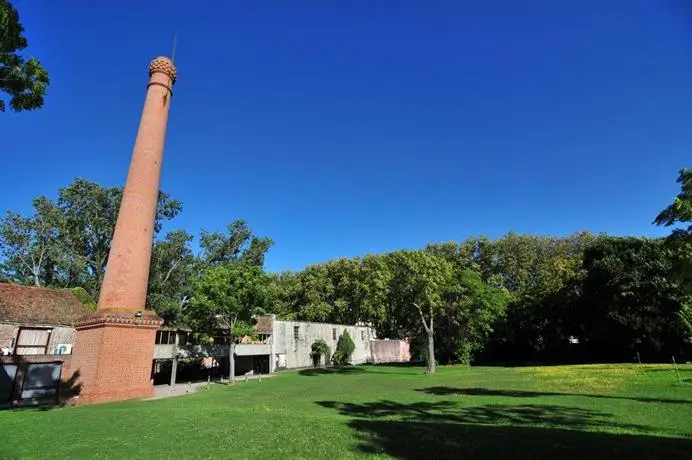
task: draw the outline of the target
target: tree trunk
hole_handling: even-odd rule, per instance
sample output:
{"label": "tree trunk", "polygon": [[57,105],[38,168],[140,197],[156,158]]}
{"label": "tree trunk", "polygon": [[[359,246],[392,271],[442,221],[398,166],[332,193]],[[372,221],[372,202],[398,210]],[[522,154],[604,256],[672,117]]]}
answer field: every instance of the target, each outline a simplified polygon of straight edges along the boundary
{"label": "tree trunk", "polygon": [[435,365],[434,337],[432,327],[427,331],[428,339],[428,355],[427,374],[434,374],[436,366]]}
{"label": "tree trunk", "polygon": [[235,358],[234,354],[235,350],[235,343],[232,336],[231,338],[229,352],[229,378],[228,385],[233,385],[235,382]]}
{"label": "tree trunk", "polygon": [[431,305],[429,312],[430,315],[429,324],[426,321],[421,306],[414,302],[413,304],[419,312],[424,329],[427,334],[428,338],[428,361],[426,373],[431,374],[435,374],[435,364],[434,341],[434,313]]}

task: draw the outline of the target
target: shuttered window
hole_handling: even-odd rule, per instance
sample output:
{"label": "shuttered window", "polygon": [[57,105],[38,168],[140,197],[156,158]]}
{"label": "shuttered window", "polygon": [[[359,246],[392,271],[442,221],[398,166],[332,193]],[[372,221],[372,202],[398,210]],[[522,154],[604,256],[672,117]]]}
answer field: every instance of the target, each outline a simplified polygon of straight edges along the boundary
{"label": "shuttered window", "polygon": [[51,329],[42,329],[20,328],[15,350],[15,354],[20,355],[39,355],[46,354],[51,332]]}

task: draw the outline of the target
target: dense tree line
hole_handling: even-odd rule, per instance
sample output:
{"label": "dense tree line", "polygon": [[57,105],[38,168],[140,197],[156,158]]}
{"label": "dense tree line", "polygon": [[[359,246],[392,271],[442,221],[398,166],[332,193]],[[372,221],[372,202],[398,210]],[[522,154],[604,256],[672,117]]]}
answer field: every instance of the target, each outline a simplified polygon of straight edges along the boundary
{"label": "dense tree line", "polygon": [[[57,198],[39,197],[33,200],[33,215],[26,216],[10,211],[0,220],[0,281],[53,288],[82,287],[94,300],[98,298],[107,262],[112,237],[122,196],[122,189],[115,187],[108,188],[78,177],[69,185],[58,190]],[[229,225],[226,232],[199,231],[199,252],[192,251],[193,235],[184,230],[173,230],[161,235],[162,226],[181,212],[182,204],[162,191],[159,196],[155,225],[155,238],[152,253],[147,303],[169,323],[183,322],[193,294],[192,280],[208,268],[239,262],[256,267],[264,267],[264,256],[273,243],[270,239],[255,236],[244,220],[236,220]]]}
{"label": "dense tree line", "polygon": [[[426,323],[434,323],[435,354],[440,363],[479,361],[593,362],[598,361],[634,361],[638,352],[642,360],[669,360],[672,354],[689,357],[689,331],[683,322],[690,298],[675,274],[677,252],[663,239],[619,237],[581,233],[562,238],[509,234],[499,239],[471,238],[459,243],[432,244],[420,251],[404,251],[358,259],[345,259],[308,267],[303,272],[273,275],[279,300],[274,304],[279,314],[305,320],[336,322],[371,321],[380,335],[392,338],[411,337],[423,356],[427,355]],[[422,321],[414,304],[419,301],[433,308]]]}
{"label": "dense tree line", "polygon": [[[404,250],[312,265],[299,272],[263,273],[264,258],[273,240],[256,236],[244,221],[236,220],[223,232],[199,232],[199,251],[192,251],[193,235],[179,229],[160,235],[163,222],[176,216],[183,208],[179,202],[162,191],[159,201],[147,304],[170,323],[185,323],[208,328],[219,326],[215,319],[222,318],[228,335],[235,335],[234,328],[247,328],[252,311],[274,312],[282,318],[352,324],[360,322],[372,323],[381,337],[411,339],[415,353],[426,361],[432,373],[436,362],[563,362],[634,361],[637,355],[644,361],[669,360],[672,354],[688,360],[691,356],[692,322],[689,282],[692,227],[675,229],[668,238],[619,237],[581,232],[565,237],[508,234],[496,240],[478,236],[458,242],[436,243],[417,250]],[[104,271],[122,189],[106,188],[79,178],[59,191],[55,200],[43,196],[34,200],[34,213],[29,217],[10,212],[0,221],[0,277],[6,281],[52,287],[81,287],[96,299]],[[672,226],[692,221],[692,173],[683,169],[679,181],[683,188],[673,204],[658,215],[654,223]]]}

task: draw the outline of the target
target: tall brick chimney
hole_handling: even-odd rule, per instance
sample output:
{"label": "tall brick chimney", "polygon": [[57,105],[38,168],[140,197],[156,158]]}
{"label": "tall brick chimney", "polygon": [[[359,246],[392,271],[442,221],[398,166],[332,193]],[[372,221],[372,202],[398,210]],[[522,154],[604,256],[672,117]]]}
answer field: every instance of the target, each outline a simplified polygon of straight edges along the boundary
{"label": "tall brick chimney", "polygon": [[133,153],[112,242],[97,310],[78,321],[74,352],[68,371],[78,372],[78,381],[82,385],[78,404],[93,403],[150,396],[153,392],[151,378],[155,333],[163,322],[153,311],[145,309],[153,236],[168,115],[176,73],[175,65],[168,57],[156,57],[149,66],[149,82]]}
{"label": "tall brick chimney", "polygon": [[176,80],[176,70],[171,60],[164,57],[159,57],[151,62],[149,69],[150,79],[123,197],[111,246],[105,275],[100,293],[99,309],[116,309],[141,310],[145,308],[153,236],[168,115],[172,93],[172,87]]}

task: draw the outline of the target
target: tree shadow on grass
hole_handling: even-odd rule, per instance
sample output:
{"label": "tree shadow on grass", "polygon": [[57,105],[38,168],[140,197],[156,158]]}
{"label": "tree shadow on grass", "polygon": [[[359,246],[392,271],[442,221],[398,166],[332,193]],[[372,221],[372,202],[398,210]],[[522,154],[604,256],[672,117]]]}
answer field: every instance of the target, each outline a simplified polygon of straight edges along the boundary
{"label": "tree shadow on grass", "polygon": [[366,372],[363,368],[354,366],[344,366],[342,367],[314,368],[304,369],[299,371],[298,374],[302,376],[314,376],[325,375],[348,374],[360,374]]}
{"label": "tree shadow on grass", "polygon": [[527,460],[531,459],[590,460],[610,460],[614,458],[652,460],[668,458],[689,458],[692,442],[684,439],[621,435],[550,428],[515,427],[511,426],[500,427],[479,425],[390,421],[353,420],[347,425],[359,433],[358,451],[363,454],[383,454],[402,459],[432,458],[437,459],[502,459]]}
{"label": "tree shadow on grass", "polygon": [[[562,459],[639,458],[647,459],[672,458],[686,458],[692,450],[692,440],[675,438],[659,438],[645,435],[648,429],[644,426],[618,423],[607,413],[579,408],[548,405],[521,405],[511,406],[495,405],[463,407],[452,401],[434,402],[420,402],[407,404],[385,401],[359,404],[322,401],[317,405],[337,410],[343,415],[351,417],[347,425],[357,432],[359,452],[365,454],[384,454],[404,459],[425,458],[483,459],[487,458],[528,459],[558,458]],[[607,428],[641,432],[643,436],[626,436],[595,432]]]}
{"label": "tree shadow on grass", "polygon": [[487,396],[504,397],[525,398],[555,396],[575,396],[606,399],[620,399],[651,403],[688,404],[692,404],[692,401],[680,399],[652,398],[644,397],[632,397],[588,394],[570,393],[548,392],[517,390],[497,390],[481,388],[460,388],[452,387],[439,386],[415,390],[425,393],[440,396],[456,395],[473,396]]}

